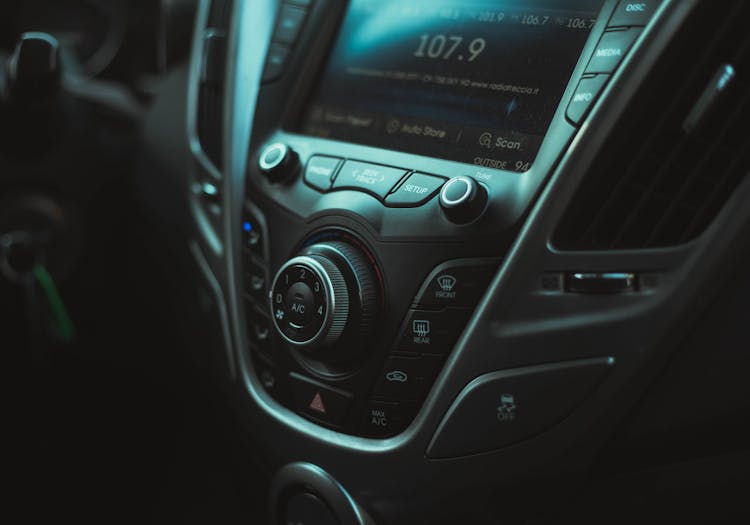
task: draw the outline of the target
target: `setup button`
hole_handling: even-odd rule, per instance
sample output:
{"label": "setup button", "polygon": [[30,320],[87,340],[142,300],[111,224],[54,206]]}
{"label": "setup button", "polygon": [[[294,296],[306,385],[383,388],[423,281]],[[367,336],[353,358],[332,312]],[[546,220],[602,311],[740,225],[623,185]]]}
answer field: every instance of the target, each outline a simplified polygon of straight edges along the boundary
{"label": "setup button", "polygon": [[415,207],[424,204],[434,196],[446,181],[444,178],[420,173],[414,173],[393,193],[387,197],[385,201],[388,206],[399,207]]}

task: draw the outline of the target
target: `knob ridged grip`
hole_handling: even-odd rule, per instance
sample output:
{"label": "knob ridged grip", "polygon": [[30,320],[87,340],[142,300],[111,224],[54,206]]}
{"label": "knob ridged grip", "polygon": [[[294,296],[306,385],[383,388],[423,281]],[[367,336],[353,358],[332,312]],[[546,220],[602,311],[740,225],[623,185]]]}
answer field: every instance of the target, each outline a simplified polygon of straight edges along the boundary
{"label": "knob ridged grip", "polygon": [[323,257],[311,254],[310,258],[317,261],[324,269],[328,282],[328,301],[329,323],[327,327],[324,325],[323,329],[328,331],[320,341],[320,345],[325,347],[332,346],[339,338],[343,333],[346,327],[349,315],[349,293],[345,279],[338,267],[331,261]]}
{"label": "knob ridged grip", "polygon": [[373,328],[378,313],[379,299],[379,287],[371,261],[357,248],[343,241],[334,241],[326,244],[331,248],[341,253],[348,262],[356,279],[356,286],[359,297],[360,310],[358,317],[358,326],[354,327],[361,334],[367,336]]}
{"label": "knob ridged grip", "polygon": [[276,329],[285,340],[294,346],[311,348],[329,346],[335,343],[345,329],[349,315],[349,294],[345,278],[336,264],[324,257],[313,255],[304,255],[293,258],[282,266],[275,277],[270,294],[270,307]]}

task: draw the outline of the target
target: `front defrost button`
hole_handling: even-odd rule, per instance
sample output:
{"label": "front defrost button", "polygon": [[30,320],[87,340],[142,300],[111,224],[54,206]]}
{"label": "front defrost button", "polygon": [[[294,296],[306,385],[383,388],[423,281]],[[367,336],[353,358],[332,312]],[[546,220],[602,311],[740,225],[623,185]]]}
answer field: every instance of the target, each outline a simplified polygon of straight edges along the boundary
{"label": "front defrost button", "polygon": [[498,267],[498,261],[468,259],[451,261],[440,265],[431,273],[417,295],[415,303],[421,306],[461,306],[474,307],[486,290]]}

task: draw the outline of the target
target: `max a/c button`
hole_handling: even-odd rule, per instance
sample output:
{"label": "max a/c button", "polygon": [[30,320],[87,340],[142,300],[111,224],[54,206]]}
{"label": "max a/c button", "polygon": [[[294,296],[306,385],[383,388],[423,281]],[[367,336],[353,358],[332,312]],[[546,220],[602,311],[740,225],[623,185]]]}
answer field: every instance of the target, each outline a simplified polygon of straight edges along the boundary
{"label": "max a/c button", "polygon": [[415,403],[410,403],[387,401],[371,400],[366,407],[365,417],[362,428],[362,433],[367,436],[380,438],[392,436],[400,432],[406,428],[416,413],[418,405]]}

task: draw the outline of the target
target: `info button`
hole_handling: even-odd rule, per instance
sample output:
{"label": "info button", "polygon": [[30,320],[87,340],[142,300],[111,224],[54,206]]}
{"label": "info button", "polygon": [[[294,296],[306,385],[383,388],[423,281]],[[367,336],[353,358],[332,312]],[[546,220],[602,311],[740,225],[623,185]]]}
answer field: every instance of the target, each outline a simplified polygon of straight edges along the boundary
{"label": "info button", "polygon": [[406,173],[406,170],[361,162],[355,161],[347,161],[344,164],[334,182],[333,189],[351,189],[363,191],[372,194],[381,199],[384,199],[395,185],[401,180]]}
{"label": "info button", "polygon": [[419,206],[425,203],[434,196],[446,181],[444,178],[418,173],[414,173],[393,193],[386,198],[386,205],[397,207],[414,207]]}

